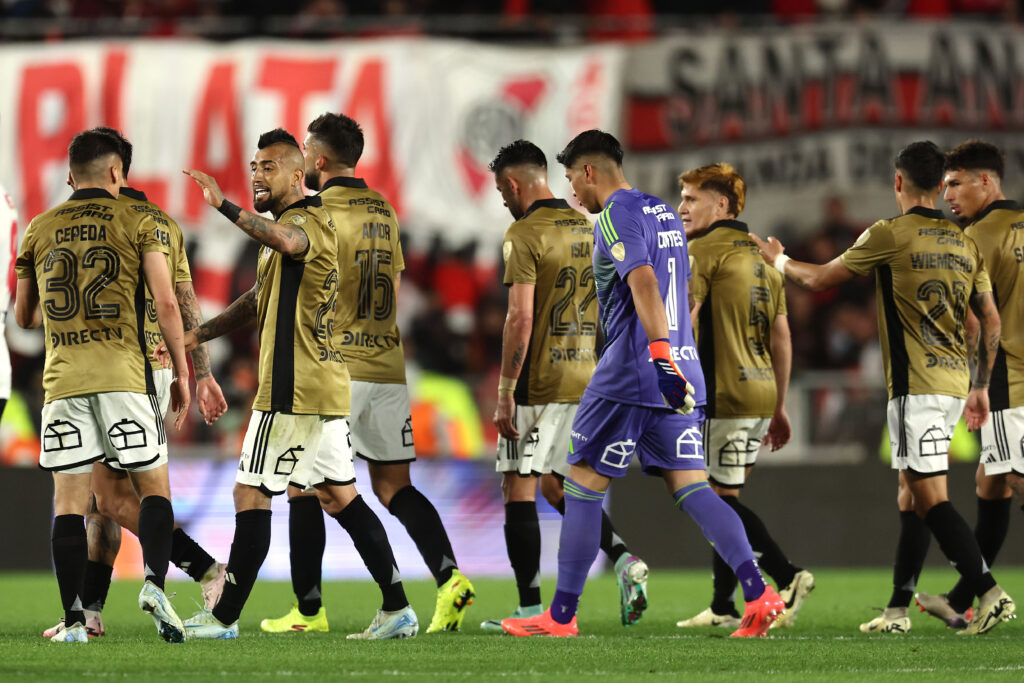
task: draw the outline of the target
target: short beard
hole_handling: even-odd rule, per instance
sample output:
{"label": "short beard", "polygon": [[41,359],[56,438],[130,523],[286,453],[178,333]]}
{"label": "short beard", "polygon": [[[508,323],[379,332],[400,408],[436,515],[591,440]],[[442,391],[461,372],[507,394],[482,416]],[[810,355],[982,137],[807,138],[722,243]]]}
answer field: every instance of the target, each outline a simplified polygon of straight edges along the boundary
{"label": "short beard", "polygon": [[254,204],[253,202],[254,210],[258,213],[264,213],[270,211],[276,202],[276,200],[269,192],[267,198],[261,201],[254,198]]}

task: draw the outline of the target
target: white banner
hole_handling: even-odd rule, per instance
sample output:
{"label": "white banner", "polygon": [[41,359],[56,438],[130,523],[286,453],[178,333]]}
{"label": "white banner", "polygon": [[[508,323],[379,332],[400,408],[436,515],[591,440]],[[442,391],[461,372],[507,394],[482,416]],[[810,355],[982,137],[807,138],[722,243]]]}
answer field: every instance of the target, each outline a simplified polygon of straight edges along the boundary
{"label": "white banner", "polygon": [[0,48],[0,181],[15,199],[23,222],[68,196],[66,149],[73,134],[95,125],[108,125],[122,130],[136,147],[129,180],[178,219],[187,233],[198,231],[196,282],[202,298],[225,302],[231,273],[244,237],[204,203],[200,192],[180,169],[194,167],[215,175],[228,198],[251,207],[248,167],[259,134],[280,125],[302,140],[308,121],[324,111],[344,112],[361,123],[367,145],[356,172],[393,202],[410,237],[438,232],[455,245],[474,238],[495,246],[510,220],[486,167],[500,146],[522,136],[533,140],[548,153],[554,190],[564,195],[568,188],[553,157],[574,134],[591,126],[617,131],[623,52],[614,47],[547,50],[496,48],[465,42],[409,39],[325,43],[245,42],[223,46],[196,42],[74,42]]}

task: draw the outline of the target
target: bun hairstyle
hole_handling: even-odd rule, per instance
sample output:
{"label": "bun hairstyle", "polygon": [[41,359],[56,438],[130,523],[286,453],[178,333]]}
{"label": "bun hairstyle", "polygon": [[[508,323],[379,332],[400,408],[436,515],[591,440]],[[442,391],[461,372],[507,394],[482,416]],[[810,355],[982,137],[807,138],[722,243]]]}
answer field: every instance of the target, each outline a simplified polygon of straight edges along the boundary
{"label": "bun hairstyle", "polygon": [[699,190],[713,191],[727,198],[729,205],[729,212],[734,216],[739,216],[745,205],[746,184],[734,167],[730,164],[724,162],[705,166],[684,172],[679,177],[680,188],[684,184],[696,186]]}

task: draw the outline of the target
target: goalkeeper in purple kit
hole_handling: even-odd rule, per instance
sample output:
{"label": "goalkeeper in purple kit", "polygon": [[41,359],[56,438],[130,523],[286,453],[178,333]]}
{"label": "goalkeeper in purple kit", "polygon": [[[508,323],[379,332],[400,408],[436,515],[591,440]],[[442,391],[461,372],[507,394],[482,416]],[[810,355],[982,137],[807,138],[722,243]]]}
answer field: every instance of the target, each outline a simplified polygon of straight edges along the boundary
{"label": "goalkeeper in purple kit", "polygon": [[644,473],[663,477],[676,505],[692,517],[739,578],[747,608],[736,637],[762,636],[784,609],[784,603],[762,577],[738,515],[716,495],[707,482],[701,433],[705,388],[688,313],[689,258],[681,221],[666,202],[630,187],[623,176],[621,145],[612,135],[592,129],[576,136],[557,157],[578,199],[590,213],[600,213],[595,228],[594,273],[605,346],[573,424],[568,461],[572,468],[564,483],[566,508],[560,539],[557,586],[551,607],[540,616],[502,621],[504,630],[516,636],[576,636],[576,610],[589,569],[599,549],[602,504],[610,479],[623,476],[634,454],[638,456]]}

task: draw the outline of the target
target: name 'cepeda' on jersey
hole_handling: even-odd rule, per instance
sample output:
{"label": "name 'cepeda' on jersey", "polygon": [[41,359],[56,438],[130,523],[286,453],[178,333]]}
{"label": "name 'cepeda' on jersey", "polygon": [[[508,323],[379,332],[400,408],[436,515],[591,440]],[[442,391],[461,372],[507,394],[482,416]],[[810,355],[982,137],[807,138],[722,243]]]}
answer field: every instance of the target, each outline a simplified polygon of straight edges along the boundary
{"label": "name 'cepeda' on jersey", "polygon": [[400,332],[396,320],[396,295],[395,280],[405,268],[398,223],[394,209],[383,196],[369,188],[363,179],[350,177],[337,177],[325,182],[319,196],[337,228],[340,286],[341,295],[338,300],[335,324],[336,343],[345,356],[352,379],[364,382],[402,384],[406,382],[404,354]]}
{"label": "name 'cepeda' on jersey", "polygon": [[168,253],[168,247],[160,240],[152,216],[131,211],[127,205],[101,189],[76,190],[67,201],[35,218],[27,227],[16,263],[18,278],[35,277],[39,290],[46,350],[43,384],[46,401],[94,393],[115,392],[151,393],[155,391],[147,357],[143,327],[145,314],[145,285],[142,269],[143,254],[153,252]]}
{"label": "name 'cepeda' on jersey", "polygon": [[934,394],[965,398],[969,389],[969,373],[965,332],[969,299],[973,292],[990,292],[991,286],[978,245],[940,211],[917,206],[897,218],[878,221],[863,232],[854,244],[838,258],[849,270],[861,276],[875,270],[879,333],[890,398],[908,395]]}
{"label": "name 'cepeda' on jersey", "polygon": [[696,333],[698,351],[707,385],[707,416],[713,418],[771,417],[778,402],[771,344],[771,330],[777,316],[787,314],[782,274],[764,262],[755,243],[749,239],[747,223],[735,220],[722,220],[713,223],[705,233],[688,244],[693,265],[690,289],[695,301],[701,302]]}
{"label": "name 'cepeda' on jersey", "polygon": [[336,347],[334,331],[335,302],[338,295],[337,240],[334,227],[319,198],[314,195],[290,205],[278,219],[279,223],[300,226],[308,237],[309,249],[299,260],[264,246],[260,249],[257,268],[257,319],[260,343],[259,366],[259,388],[252,408],[259,411],[330,416],[344,416],[350,413],[349,375],[342,352]]}
{"label": "name 'cepeda' on jersey", "polygon": [[1013,200],[1000,200],[989,205],[965,231],[976,243],[981,251],[991,281],[993,294],[999,308],[1002,326],[999,351],[993,369],[989,391],[991,410],[1001,410],[1024,406],[1024,209]]}
{"label": "name 'cepeda' on jersey", "polygon": [[[158,240],[168,248],[167,263],[173,286],[183,282],[191,282],[192,278],[185,251],[183,234],[178,224],[155,204],[148,199],[144,192],[129,187],[121,187],[119,201],[126,204],[131,212],[141,215],[148,215],[152,217]],[[146,342],[148,362],[153,370],[160,370],[164,367],[152,357],[156,347],[163,339],[159,326],[152,296],[147,286],[146,291],[146,309],[144,331]]]}
{"label": "name 'cepeda' on jersey", "polygon": [[548,403],[578,403],[597,363],[596,340],[598,317],[592,260],[593,244],[593,225],[561,198],[535,201],[520,219],[507,228],[503,243],[503,258],[505,262],[504,284],[535,284],[533,328],[514,396],[517,405],[542,405]]}

